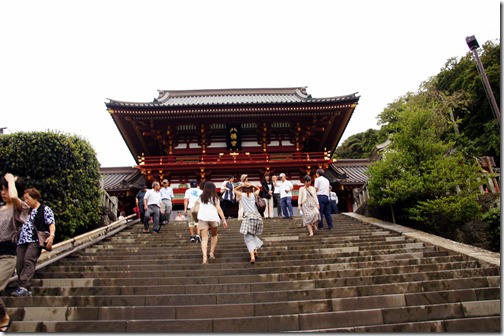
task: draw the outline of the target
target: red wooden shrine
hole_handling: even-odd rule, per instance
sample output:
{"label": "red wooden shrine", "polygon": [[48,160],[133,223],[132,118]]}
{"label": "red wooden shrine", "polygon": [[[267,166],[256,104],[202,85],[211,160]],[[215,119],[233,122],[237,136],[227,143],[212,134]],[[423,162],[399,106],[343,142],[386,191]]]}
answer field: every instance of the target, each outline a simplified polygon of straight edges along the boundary
{"label": "red wooden shrine", "polygon": [[137,167],[149,184],[155,180],[168,179],[176,194],[175,204],[183,203],[183,192],[191,179],[213,181],[219,188],[222,181],[233,174],[239,181],[240,174],[248,174],[251,181],[257,183],[266,172],[273,174],[284,173],[299,188],[303,176],[308,174],[313,176],[317,168],[330,169],[332,161],[331,157],[358,103],[359,97],[356,93],[342,96],[315,98],[308,94],[305,87],[287,88],[188,90],[160,90],[158,97],[151,102],[132,102],[109,99],[106,107],[137,163]]}

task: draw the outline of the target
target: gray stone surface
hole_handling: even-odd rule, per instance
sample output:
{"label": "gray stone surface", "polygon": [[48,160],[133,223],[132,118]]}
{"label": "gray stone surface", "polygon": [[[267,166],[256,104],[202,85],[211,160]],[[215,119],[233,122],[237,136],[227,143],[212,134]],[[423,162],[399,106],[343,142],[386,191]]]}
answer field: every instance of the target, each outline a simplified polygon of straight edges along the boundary
{"label": "gray stone surface", "polygon": [[494,255],[457,244],[389,223],[346,214],[334,216],[334,230],[318,230],[314,237],[309,237],[299,218],[287,222],[280,219],[265,220],[264,244],[254,265],[250,265],[237,220],[230,221],[228,230],[219,230],[220,237],[215,259],[202,266],[200,244],[189,243],[185,226],[164,226],[158,235],[142,234],[142,225],[138,224],[80,252],[75,257],[62,259],[38,271],[32,287],[33,297],[2,296],[14,321],[11,331],[26,332],[145,332],[236,333],[298,331],[328,331],[385,332],[500,331],[500,264],[493,261]]}

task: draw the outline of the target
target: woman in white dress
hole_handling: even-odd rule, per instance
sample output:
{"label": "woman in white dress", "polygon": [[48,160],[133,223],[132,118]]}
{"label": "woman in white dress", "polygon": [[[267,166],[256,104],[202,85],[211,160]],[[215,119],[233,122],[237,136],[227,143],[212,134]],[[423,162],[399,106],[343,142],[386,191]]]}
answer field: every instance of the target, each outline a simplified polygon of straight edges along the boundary
{"label": "woman in white dress", "polygon": [[201,234],[201,248],[203,256],[203,260],[202,264],[207,264],[208,231],[211,230],[210,255],[210,259],[215,259],[215,249],[217,245],[217,238],[218,240],[217,230],[222,218],[223,227],[227,229],[227,223],[223,212],[220,206],[219,196],[217,195],[215,184],[210,182],[205,183],[203,191],[199,198],[200,204],[197,219],[198,217],[198,228]]}
{"label": "woman in white dress", "polygon": [[258,211],[255,202],[256,198],[259,194],[260,188],[249,183],[248,178],[244,178],[244,184],[235,188],[235,193],[241,197],[241,202],[243,209],[243,219],[240,228],[240,233],[244,234],[244,238],[250,257],[250,263],[254,264],[258,249],[262,247],[263,243],[258,236],[262,234],[263,230],[263,220],[261,215]]}
{"label": "woman in white dress", "polygon": [[315,188],[311,184],[311,177],[307,175],[303,177],[304,182],[304,186],[299,189],[298,200],[298,209],[300,214],[302,214],[303,226],[308,227],[309,237],[313,236],[313,232],[317,230],[318,222],[320,219],[319,204]]}

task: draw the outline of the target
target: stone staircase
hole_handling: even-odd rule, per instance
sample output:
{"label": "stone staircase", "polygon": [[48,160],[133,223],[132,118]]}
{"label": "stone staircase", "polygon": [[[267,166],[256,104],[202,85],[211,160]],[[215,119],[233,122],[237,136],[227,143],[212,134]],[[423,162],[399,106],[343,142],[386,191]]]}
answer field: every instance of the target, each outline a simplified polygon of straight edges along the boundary
{"label": "stone staircase", "polygon": [[204,332],[235,333],[297,331],[410,332],[500,332],[500,255],[444,240],[400,226],[352,214],[334,215],[335,229],[317,231],[314,237],[309,238],[300,220],[266,219],[262,248],[255,263],[251,266],[237,220],[231,220],[227,230],[220,228],[216,259],[202,266],[200,244],[189,243],[186,223],[164,225],[160,234],[142,234],[142,224],[136,224],[110,238],[38,271],[32,287],[33,297],[7,297],[12,288],[7,288],[2,297],[14,322],[11,332]]}

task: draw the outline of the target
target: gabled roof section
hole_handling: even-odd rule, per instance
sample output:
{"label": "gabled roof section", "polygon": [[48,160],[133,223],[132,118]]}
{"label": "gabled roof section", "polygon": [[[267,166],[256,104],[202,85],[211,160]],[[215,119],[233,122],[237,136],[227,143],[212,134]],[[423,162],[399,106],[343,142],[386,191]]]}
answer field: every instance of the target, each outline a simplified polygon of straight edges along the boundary
{"label": "gabled roof section", "polygon": [[368,167],[372,162],[368,159],[339,159],[334,163],[332,164],[330,172],[334,175],[335,180],[337,180],[342,184],[360,185],[365,184],[368,180],[367,174]]}
{"label": "gabled roof section", "polygon": [[107,191],[126,191],[135,188],[139,189],[141,185],[145,183],[145,178],[143,177],[138,169],[131,167],[112,167],[108,168],[107,167],[103,168],[100,168],[100,174],[102,178],[103,184],[103,188]]}
{"label": "gabled roof section", "polygon": [[256,88],[234,89],[214,89],[192,90],[158,90],[159,94],[152,102],[129,102],[109,99],[110,102],[105,104],[109,107],[114,106],[146,107],[175,106],[193,106],[216,105],[249,104],[296,103],[309,103],[336,102],[352,100],[358,100],[357,93],[342,96],[322,98],[313,98],[307,94],[306,86],[302,87],[280,88]]}

